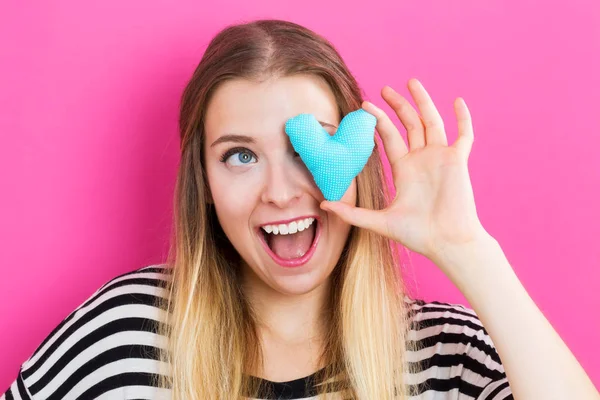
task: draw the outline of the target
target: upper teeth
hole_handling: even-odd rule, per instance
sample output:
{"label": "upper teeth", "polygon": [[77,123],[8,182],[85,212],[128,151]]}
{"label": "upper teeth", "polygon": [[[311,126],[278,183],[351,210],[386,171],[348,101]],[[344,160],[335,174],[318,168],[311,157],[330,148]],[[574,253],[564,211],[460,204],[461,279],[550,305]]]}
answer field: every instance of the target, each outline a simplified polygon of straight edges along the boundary
{"label": "upper teeth", "polygon": [[288,224],[268,225],[260,227],[268,233],[277,234],[293,234],[299,231],[302,231],[310,226],[314,222],[315,218],[305,218],[305,219],[294,221]]}

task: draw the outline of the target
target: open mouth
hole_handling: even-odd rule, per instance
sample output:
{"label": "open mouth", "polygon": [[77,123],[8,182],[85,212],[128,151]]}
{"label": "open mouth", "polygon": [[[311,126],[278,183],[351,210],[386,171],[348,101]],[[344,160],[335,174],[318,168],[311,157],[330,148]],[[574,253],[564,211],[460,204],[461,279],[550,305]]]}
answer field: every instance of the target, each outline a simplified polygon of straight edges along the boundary
{"label": "open mouth", "polygon": [[262,228],[258,228],[258,232],[259,238],[265,250],[275,262],[284,267],[296,267],[304,264],[311,258],[315,251],[320,236],[321,228],[320,223],[318,218],[309,218],[305,220],[313,220],[310,224],[301,231],[294,229],[294,233],[287,233],[287,229],[280,232],[277,230],[268,233]]}

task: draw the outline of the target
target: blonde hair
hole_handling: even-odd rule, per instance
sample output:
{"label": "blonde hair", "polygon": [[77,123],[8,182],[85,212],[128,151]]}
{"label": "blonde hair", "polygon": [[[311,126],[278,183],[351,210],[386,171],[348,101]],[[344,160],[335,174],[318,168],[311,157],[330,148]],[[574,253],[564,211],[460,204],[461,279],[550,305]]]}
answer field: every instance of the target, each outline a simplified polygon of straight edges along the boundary
{"label": "blonde hair", "polygon": [[[159,357],[170,367],[170,373],[161,375],[156,385],[172,389],[172,400],[234,399],[257,396],[261,389],[256,379],[250,379],[249,372],[262,371],[262,357],[253,311],[240,288],[238,267],[240,258],[219,225],[213,205],[208,202],[209,191],[203,163],[204,121],[206,106],[220,83],[232,79],[262,80],[271,77],[311,73],[326,80],[335,95],[340,117],[361,107],[363,98],[357,83],[336,50],[326,39],[295,23],[279,20],[258,20],[226,27],[212,39],[183,93],[180,112],[181,158],[175,190],[173,235],[167,263],[173,275],[167,284],[168,297],[158,304],[169,312],[166,323],[160,325],[159,332],[169,338]],[[319,398],[332,398],[331,391],[339,391],[345,398],[368,399],[406,399],[410,394],[404,381],[404,372],[417,372],[413,363],[407,363],[408,308],[404,301],[405,289],[399,270],[398,249],[386,239],[367,230],[352,227],[343,252],[333,272],[327,319],[332,322],[325,338],[321,364],[326,366],[319,375],[323,383],[319,387]],[[384,209],[389,199],[377,142],[375,149],[362,172],[356,177],[358,206],[371,209]]]}

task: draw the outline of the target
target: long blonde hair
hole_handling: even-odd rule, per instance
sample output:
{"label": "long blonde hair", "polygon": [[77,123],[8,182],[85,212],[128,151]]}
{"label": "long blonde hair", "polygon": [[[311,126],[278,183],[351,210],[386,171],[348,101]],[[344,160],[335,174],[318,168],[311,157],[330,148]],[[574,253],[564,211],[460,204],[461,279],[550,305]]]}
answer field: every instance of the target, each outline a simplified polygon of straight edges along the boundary
{"label": "long blonde hair", "polygon": [[[168,338],[167,347],[161,351],[160,357],[170,368],[169,375],[162,374],[156,385],[172,389],[172,400],[234,399],[257,396],[261,389],[248,373],[262,370],[262,355],[255,324],[254,314],[239,285],[239,256],[220,227],[212,204],[208,202],[208,186],[203,163],[204,119],[207,104],[220,83],[233,79],[259,80],[267,77],[312,74],[322,78],[329,84],[336,98],[340,117],[359,108],[363,100],[360,88],[337,51],[326,39],[295,23],[279,20],[258,20],[226,27],[212,39],[183,93],[180,113],[181,159],[176,183],[173,234],[168,260],[172,275],[167,284],[168,297],[158,304],[169,312],[166,323],[160,325],[159,332]],[[403,375],[413,367],[407,360],[408,308],[404,301],[405,287],[400,275],[398,251],[387,239],[363,229],[352,227],[343,252],[333,272],[328,312],[331,326],[327,333],[320,362],[325,367],[319,375],[325,384],[319,386],[319,398],[332,398],[326,393],[338,390],[345,398],[368,399],[406,399],[410,394]],[[372,209],[383,209],[389,200],[378,145],[357,179],[357,206]]]}

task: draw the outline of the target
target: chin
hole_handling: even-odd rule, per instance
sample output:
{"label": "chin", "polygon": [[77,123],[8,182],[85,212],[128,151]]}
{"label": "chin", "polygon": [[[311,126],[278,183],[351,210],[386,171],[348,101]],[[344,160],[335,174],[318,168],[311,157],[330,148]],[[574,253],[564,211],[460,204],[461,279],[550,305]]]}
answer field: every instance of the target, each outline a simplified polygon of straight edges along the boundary
{"label": "chin", "polygon": [[328,284],[330,280],[331,270],[324,274],[323,271],[314,270],[307,273],[293,276],[281,276],[273,277],[274,281],[271,288],[282,294],[291,295],[301,295],[306,294],[323,287],[323,286]]}

